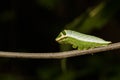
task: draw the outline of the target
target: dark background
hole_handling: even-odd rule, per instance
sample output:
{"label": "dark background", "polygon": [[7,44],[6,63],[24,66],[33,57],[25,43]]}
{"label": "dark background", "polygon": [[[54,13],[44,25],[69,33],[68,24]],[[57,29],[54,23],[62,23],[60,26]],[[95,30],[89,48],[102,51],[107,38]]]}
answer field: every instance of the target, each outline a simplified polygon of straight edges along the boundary
{"label": "dark background", "polygon": [[[102,28],[97,29],[92,27],[88,34],[92,34],[113,42],[119,42],[120,40],[120,22],[119,24],[120,18],[120,14],[119,16],[120,11],[119,0],[65,0],[0,0],[0,50],[3,51],[7,51],[28,52],[41,52],[59,52],[60,50],[59,45],[55,40],[56,36],[60,33],[59,32],[65,28],[65,25],[71,22],[76,18],[82,14],[84,14],[86,10],[99,4],[100,2],[105,1],[110,1],[108,9],[107,9],[110,14],[112,14],[105,24],[100,27]],[[120,50],[113,50],[115,51],[110,51],[98,54],[92,55],[87,55],[78,57],[70,58],[67,60],[68,72],[66,73],[62,73],[60,65],[60,60],[40,59],[20,59],[4,58],[0,58],[0,80],[78,80],[86,80],[90,79],[95,80],[120,80],[120,67],[119,56]],[[114,6],[114,5],[118,5],[118,6]],[[114,14],[111,13],[114,12]]]}

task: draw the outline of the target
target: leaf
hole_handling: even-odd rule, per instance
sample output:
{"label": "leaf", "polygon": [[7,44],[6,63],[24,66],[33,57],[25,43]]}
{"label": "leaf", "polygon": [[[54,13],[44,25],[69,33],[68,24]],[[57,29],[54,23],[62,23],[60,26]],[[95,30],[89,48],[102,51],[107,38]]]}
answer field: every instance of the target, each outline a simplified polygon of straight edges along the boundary
{"label": "leaf", "polygon": [[85,50],[91,48],[99,47],[102,46],[106,46],[111,43],[110,41],[106,41],[100,38],[94,36],[88,35],[74,31],[70,30],[65,30],[61,32],[60,33],[56,39],[57,42],[61,44],[71,44],[73,48],[78,48],[80,50]]}

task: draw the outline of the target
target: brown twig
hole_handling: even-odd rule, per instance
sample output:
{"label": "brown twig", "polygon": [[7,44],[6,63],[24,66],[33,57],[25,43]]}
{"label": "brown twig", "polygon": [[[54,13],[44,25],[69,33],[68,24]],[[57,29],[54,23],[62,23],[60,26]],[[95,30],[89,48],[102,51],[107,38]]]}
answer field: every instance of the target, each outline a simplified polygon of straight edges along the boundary
{"label": "brown twig", "polygon": [[23,58],[38,59],[59,59],[71,57],[83,55],[90,54],[99,53],[97,52],[107,51],[111,50],[120,49],[120,42],[116,43],[114,43],[104,47],[101,47],[92,49],[80,51],[79,50],[75,50],[62,52],[48,53],[30,53],[16,52],[7,52],[1,51],[0,53],[0,57],[15,58]]}

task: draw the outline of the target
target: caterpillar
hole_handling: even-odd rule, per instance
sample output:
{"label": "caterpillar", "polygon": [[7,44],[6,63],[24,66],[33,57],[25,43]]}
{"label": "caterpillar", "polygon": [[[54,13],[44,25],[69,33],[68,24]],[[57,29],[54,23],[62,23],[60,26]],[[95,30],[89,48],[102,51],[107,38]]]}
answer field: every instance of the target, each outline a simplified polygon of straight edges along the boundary
{"label": "caterpillar", "polygon": [[101,47],[102,46],[106,46],[112,42],[110,41],[106,41],[98,37],[90,35],[85,34],[70,30],[64,30],[61,32],[60,33],[56,38],[55,40],[59,43],[62,44],[68,44],[72,45],[73,48],[77,48],[79,50],[86,50],[92,48]]}

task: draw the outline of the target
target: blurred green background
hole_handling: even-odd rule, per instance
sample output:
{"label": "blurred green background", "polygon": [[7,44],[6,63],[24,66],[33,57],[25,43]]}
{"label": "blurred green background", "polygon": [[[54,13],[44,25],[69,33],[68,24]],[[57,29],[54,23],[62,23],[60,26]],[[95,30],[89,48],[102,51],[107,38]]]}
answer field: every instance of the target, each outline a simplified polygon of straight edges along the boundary
{"label": "blurred green background", "polygon": [[[68,47],[59,45],[55,40],[56,36],[64,29],[69,29],[97,36],[109,41],[112,41],[113,43],[118,42],[120,41],[120,14],[120,0],[65,0],[0,0],[0,51],[6,51],[29,52],[36,52],[36,54],[39,52],[57,52],[65,50],[73,50]],[[62,71],[61,66],[60,60],[53,59],[20,59],[4,58],[0,58],[0,80],[120,80],[120,50],[113,50],[115,51],[110,51],[99,53],[99,54],[79,56],[77,57],[68,58],[66,63],[67,67],[67,71],[65,72]]]}

